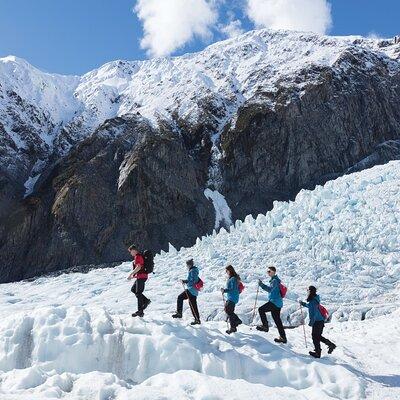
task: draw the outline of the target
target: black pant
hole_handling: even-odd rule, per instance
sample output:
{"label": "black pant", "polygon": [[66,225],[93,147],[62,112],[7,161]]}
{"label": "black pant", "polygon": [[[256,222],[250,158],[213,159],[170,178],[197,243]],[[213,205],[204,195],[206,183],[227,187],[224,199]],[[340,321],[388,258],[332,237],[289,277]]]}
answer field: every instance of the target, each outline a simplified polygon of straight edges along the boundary
{"label": "black pant", "polygon": [[324,327],[324,321],[316,321],[312,327],[312,338],[315,350],[316,353],[321,354],[321,350],[320,341],[328,346],[330,346],[334,345],[332,342],[322,336],[323,331]]}
{"label": "black pant", "polygon": [[262,306],[258,309],[259,313],[262,323],[262,325],[268,327],[268,323],[266,315],[267,312],[271,312],[271,314],[278,330],[279,334],[281,338],[286,339],[286,335],[283,326],[280,315],[281,309],[271,302],[268,302]]}
{"label": "black pant", "polygon": [[184,300],[188,299],[189,300],[189,304],[193,315],[195,319],[196,320],[200,321],[200,318],[197,303],[197,296],[192,295],[189,291],[190,290],[186,290],[180,294],[177,299],[177,313],[182,314],[183,308],[183,304]]}
{"label": "black pant", "polygon": [[231,328],[236,328],[239,324],[241,322],[240,318],[236,315],[234,311],[235,309],[235,303],[231,301],[227,300],[225,304],[225,311],[228,316],[230,323]]}
{"label": "black pant", "polygon": [[143,312],[143,308],[144,306],[149,300],[144,294],[143,296],[143,292],[145,288],[145,283],[148,279],[137,279],[133,285],[131,289],[131,290],[135,295],[137,297],[138,307],[138,312]]}

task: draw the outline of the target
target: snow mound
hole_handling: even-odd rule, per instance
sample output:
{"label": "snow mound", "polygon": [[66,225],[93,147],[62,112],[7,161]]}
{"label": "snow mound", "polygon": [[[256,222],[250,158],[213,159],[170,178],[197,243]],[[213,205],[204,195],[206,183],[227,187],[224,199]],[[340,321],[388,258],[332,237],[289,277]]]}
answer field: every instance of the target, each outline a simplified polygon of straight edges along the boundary
{"label": "snow mound", "polygon": [[[340,346],[331,358],[314,361],[304,355],[305,351],[301,329],[288,331],[290,343],[284,347],[269,343],[266,336],[258,335],[244,327],[242,332],[231,337],[221,334],[222,325],[214,323],[194,328],[169,322],[165,328],[158,322],[133,320],[128,317],[121,324],[122,316],[116,318],[99,309],[86,310],[77,308],[69,312],[65,309],[49,308],[22,318],[9,317],[16,323],[14,328],[1,323],[1,350],[2,368],[6,367],[4,349],[8,350],[8,358],[13,358],[12,352],[22,342],[26,327],[20,329],[21,323],[27,319],[41,325],[41,330],[32,334],[33,338],[31,365],[22,368],[0,371],[0,395],[3,400],[64,399],[105,400],[112,399],[185,400],[266,399],[347,399],[380,398],[393,400],[399,398],[398,377],[391,373],[399,367],[398,357],[400,333],[396,318],[400,317],[398,312],[391,318],[383,316],[373,320],[367,326],[362,321],[350,321],[327,328],[329,337],[336,341]],[[113,368],[119,363],[121,367],[125,361],[125,370],[119,369],[120,374],[133,373],[133,378],[138,379],[137,372],[142,370],[140,383],[129,378],[121,379]],[[204,354],[203,364],[194,369],[179,370],[183,363],[197,365],[200,351]],[[92,369],[105,365],[108,358],[110,372],[99,370],[84,372],[91,363]],[[122,352],[111,353],[115,342],[120,342],[124,351],[122,359],[117,356]],[[41,360],[36,359],[38,353],[37,344],[43,349],[44,343],[48,349],[47,353],[41,353]],[[244,375],[238,379],[229,379],[225,376],[235,376],[241,369]],[[65,337],[76,335],[79,339],[66,343]],[[225,358],[230,363],[221,368],[220,362]],[[157,357],[161,359],[162,365],[154,368]],[[175,372],[156,372],[164,369]],[[150,346],[157,343],[151,353]]]}
{"label": "snow mound", "polygon": [[[0,325],[0,370],[6,372],[0,387],[5,392],[31,389],[48,385],[48,380],[55,376],[64,377],[61,384],[70,389],[71,382],[66,381],[65,374],[84,375],[95,371],[112,374],[131,385],[145,382],[148,378],[160,374],[172,374],[182,370],[194,371],[209,376],[232,380],[243,379],[249,383],[273,387],[289,388],[301,392],[311,391],[317,395],[343,399],[356,398],[362,393],[362,387],[355,376],[341,365],[319,365],[310,359],[297,357],[292,350],[285,350],[248,331],[231,338],[221,333],[225,325],[218,323],[208,324],[207,328],[197,328],[187,327],[178,322],[148,320],[144,321],[110,315],[106,310],[97,309],[51,307],[16,317],[10,317]],[[163,385],[168,378],[159,376],[144,385]],[[106,380],[116,383],[117,379],[108,375]],[[174,390],[183,383],[179,380],[172,386]],[[192,384],[202,393],[195,380]]]}

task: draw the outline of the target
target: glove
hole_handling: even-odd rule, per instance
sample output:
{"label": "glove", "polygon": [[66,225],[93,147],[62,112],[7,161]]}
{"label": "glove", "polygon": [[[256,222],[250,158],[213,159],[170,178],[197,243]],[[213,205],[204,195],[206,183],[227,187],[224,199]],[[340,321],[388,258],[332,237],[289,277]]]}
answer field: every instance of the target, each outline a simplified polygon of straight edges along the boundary
{"label": "glove", "polygon": [[262,282],[259,278],[258,283],[258,285],[261,286]]}
{"label": "glove", "polygon": [[223,292],[224,294],[225,289],[223,288],[220,289],[222,294]]}

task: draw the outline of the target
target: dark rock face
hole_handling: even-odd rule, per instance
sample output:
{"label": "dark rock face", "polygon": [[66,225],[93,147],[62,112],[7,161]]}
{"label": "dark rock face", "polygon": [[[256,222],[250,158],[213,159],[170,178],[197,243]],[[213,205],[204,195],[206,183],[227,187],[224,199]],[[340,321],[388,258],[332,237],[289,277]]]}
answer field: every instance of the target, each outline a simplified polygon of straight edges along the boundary
{"label": "dark rock face", "polygon": [[384,164],[392,160],[400,160],[400,140],[389,140],[378,145],[371,154],[347,170],[345,174],[349,174],[361,171],[365,169],[370,168],[376,165]]}
{"label": "dark rock face", "polygon": [[0,164],[0,218],[6,217],[12,207],[13,208],[18,199],[22,197],[23,193],[23,185],[24,179],[27,173],[26,169],[25,156],[22,160],[16,157],[16,151],[14,143],[9,137],[9,136],[0,122],[0,158],[2,162]]}
{"label": "dark rock face", "polygon": [[[166,130],[155,132],[141,120],[121,118],[106,123],[91,137],[81,143],[66,157],[58,161],[39,182],[34,195],[26,198],[9,217],[3,219],[0,230],[0,241],[2,249],[8,249],[1,252],[1,278],[3,282],[30,277],[43,273],[66,268],[71,266],[124,260],[128,259],[126,245],[137,242],[141,247],[150,248],[156,251],[167,248],[168,243],[190,246],[198,236],[210,231],[214,223],[213,207],[203,195],[204,182],[197,182],[195,161],[190,157],[180,138]],[[109,134],[117,129],[121,132],[117,136]]]}
{"label": "dark rock face", "polygon": [[[249,214],[257,215],[271,208],[273,200],[287,200],[292,198],[303,188],[309,188],[345,173],[355,165],[354,171],[362,169],[397,158],[396,146],[378,146],[388,141],[400,139],[400,76],[390,74],[385,64],[377,60],[372,74],[366,75],[359,70],[360,59],[349,53],[337,61],[338,70],[343,66],[343,73],[334,72],[330,69],[319,71],[319,79],[300,96],[295,87],[283,88],[279,96],[280,100],[274,110],[264,106],[261,99],[268,95],[260,92],[257,105],[249,104],[241,109],[235,126],[224,132],[221,143],[225,156],[222,161],[223,179],[223,192],[232,208],[236,219],[242,219]],[[356,164],[372,154],[367,163]]]}

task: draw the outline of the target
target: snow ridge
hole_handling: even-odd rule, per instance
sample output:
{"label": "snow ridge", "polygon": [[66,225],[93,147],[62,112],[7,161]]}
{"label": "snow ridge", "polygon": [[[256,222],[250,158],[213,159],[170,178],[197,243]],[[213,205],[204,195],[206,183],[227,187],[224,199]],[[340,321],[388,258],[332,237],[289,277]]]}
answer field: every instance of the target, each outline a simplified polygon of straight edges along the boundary
{"label": "snow ridge", "polygon": [[[282,31],[259,30],[246,33],[240,37],[213,44],[201,52],[173,58],[165,58],[142,61],[113,61],[80,77],[43,73],[23,60],[11,56],[0,59],[0,109],[0,121],[10,135],[13,131],[13,126],[6,102],[9,94],[13,92],[26,103],[25,109],[17,110],[18,115],[29,113],[28,106],[38,109],[50,122],[49,130],[44,129],[40,138],[50,146],[63,126],[67,132],[77,127],[89,133],[107,119],[125,115],[139,113],[156,125],[159,119],[171,119],[175,116],[195,123],[202,114],[202,105],[205,101],[216,111],[214,115],[219,115],[213,141],[217,141],[218,134],[245,101],[257,101],[260,92],[273,94],[279,87],[294,83],[294,79],[300,71],[311,66],[332,66],[347,49],[357,49],[361,52],[369,52],[387,60],[397,72],[400,66],[393,54],[398,46],[392,41],[383,41],[354,37],[330,37],[309,33]],[[18,146],[23,146],[24,138],[13,133],[13,139]],[[300,92],[306,82],[297,83]],[[308,83],[314,79],[311,75],[307,79]],[[270,99],[270,106],[274,108],[274,101]]]}

